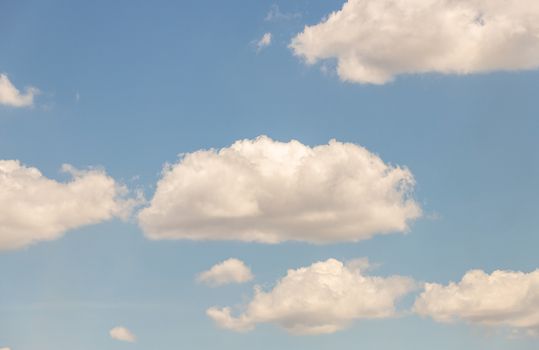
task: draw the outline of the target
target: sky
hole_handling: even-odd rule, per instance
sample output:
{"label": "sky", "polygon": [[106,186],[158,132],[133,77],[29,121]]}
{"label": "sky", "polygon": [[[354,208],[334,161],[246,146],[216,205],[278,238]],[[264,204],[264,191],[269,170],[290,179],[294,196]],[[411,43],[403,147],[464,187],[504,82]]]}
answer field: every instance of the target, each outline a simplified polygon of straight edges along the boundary
{"label": "sky", "polygon": [[537,349],[539,333],[539,206],[539,100],[539,6],[513,1],[349,0],[255,1],[25,1],[0,0],[0,350],[173,349],[329,349],[342,348],[440,350]]}

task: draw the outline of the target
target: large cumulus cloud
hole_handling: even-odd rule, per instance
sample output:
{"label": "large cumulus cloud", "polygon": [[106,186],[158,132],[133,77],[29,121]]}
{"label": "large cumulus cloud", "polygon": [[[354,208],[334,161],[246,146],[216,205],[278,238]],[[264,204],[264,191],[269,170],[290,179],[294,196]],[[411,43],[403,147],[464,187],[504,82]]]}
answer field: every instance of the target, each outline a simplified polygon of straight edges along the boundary
{"label": "large cumulus cloud", "polygon": [[295,54],[302,57],[309,63],[327,59],[336,59],[338,74],[342,80],[363,83],[383,84],[393,79],[396,75],[432,72],[447,74],[468,74],[499,70],[514,70],[533,69],[539,67],[539,2],[514,0],[348,0],[339,11],[333,12],[318,24],[308,26],[292,40],[291,46]]}
{"label": "large cumulus cloud", "polygon": [[275,243],[290,240],[306,241],[320,243],[343,241],[356,241],[369,238],[377,234],[407,231],[410,222],[421,215],[420,207],[410,195],[415,181],[409,169],[386,164],[376,155],[357,145],[333,140],[328,144],[312,147],[304,145],[297,141],[281,142],[263,136],[252,140],[239,140],[229,147],[218,150],[203,150],[183,155],[178,163],[166,166],[149,207],[142,210],[139,215],[139,222],[147,236],[153,239],[233,240]]}

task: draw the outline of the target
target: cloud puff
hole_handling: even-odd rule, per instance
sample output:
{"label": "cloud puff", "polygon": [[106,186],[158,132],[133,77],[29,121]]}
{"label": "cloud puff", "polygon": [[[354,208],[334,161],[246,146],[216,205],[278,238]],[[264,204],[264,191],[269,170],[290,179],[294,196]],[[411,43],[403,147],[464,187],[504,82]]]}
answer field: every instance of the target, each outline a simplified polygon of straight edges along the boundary
{"label": "cloud puff", "polygon": [[452,322],[459,319],[469,322],[489,326],[505,326],[517,329],[526,329],[532,331],[539,331],[539,270],[529,273],[506,271],[496,271],[489,275],[480,270],[473,270],[466,273],[459,283],[451,283],[446,286],[434,283],[426,283],[424,292],[417,298],[414,307],[415,312],[424,316],[429,316],[440,322]]}
{"label": "cloud puff", "polygon": [[16,249],[30,244],[37,241],[56,239],[63,235],[65,231],[85,225],[97,223],[115,217],[126,217],[137,200],[126,198],[127,192],[126,188],[100,170],[89,170],[85,171],[77,170],[68,165],[64,165],[63,170],[72,176],[71,182],[63,183],[47,178],[36,168],[23,166],[18,160],[0,160],[0,249]]}
{"label": "cloud puff", "polygon": [[257,51],[259,51],[266,47],[270,45],[272,40],[272,34],[268,32],[269,33],[266,33],[255,43]]}
{"label": "cloud puff", "polygon": [[110,330],[109,333],[110,337],[117,340],[121,341],[130,342],[135,342],[136,338],[134,334],[128,329],[124,327],[118,326],[120,327],[115,327]]}
{"label": "cloud puff", "polygon": [[308,26],[291,41],[291,47],[296,55],[303,57],[309,63],[327,59],[336,59],[338,74],[342,80],[363,83],[382,84],[392,80],[396,75],[432,72],[447,74],[467,74],[500,70],[515,70],[534,69],[539,67],[539,2],[526,2],[515,0],[348,0],[340,10],[332,13],[319,24]]}
{"label": "cloud puff", "polygon": [[1,350],[12,350],[8,347],[3,347],[1,348],[0,349]]}
{"label": "cloud puff", "polygon": [[257,285],[253,300],[247,305],[244,312],[237,317],[232,316],[230,307],[220,308],[213,307],[207,310],[207,314],[221,327],[236,331],[249,331],[258,323],[275,323],[293,334],[315,334],[332,333],[344,328],[357,319],[375,319],[395,316],[395,302],[414,288],[415,284],[410,278],[395,276],[386,278],[363,275],[362,271],[349,268],[339,261],[334,259],[315,263],[311,266],[288,271],[287,275],[279,281],[271,291],[265,292]]}
{"label": "cloud puff", "polygon": [[213,286],[218,286],[233,283],[243,283],[252,280],[254,277],[249,267],[242,261],[234,258],[230,258],[220,263],[215,265],[208,270],[201,273],[197,276],[197,281]]}
{"label": "cloud puff", "polygon": [[33,87],[28,87],[25,93],[22,93],[12,84],[7,75],[3,74],[0,74],[0,105],[4,105],[12,107],[28,107],[33,105],[34,96],[40,91]]}
{"label": "cloud puff", "polygon": [[183,155],[179,162],[165,167],[150,206],[142,210],[139,215],[139,223],[148,237],[154,239],[235,240],[274,243],[290,240],[324,243],[368,239],[374,235],[407,230],[409,221],[419,217],[421,213],[419,206],[410,196],[414,183],[413,175],[405,168],[387,165],[377,156],[357,145],[333,140],[326,145],[311,147],[304,145],[297,141],[281,142],[262,136],[252,140],[240,140],[229,147],[218,150],[203,150]]}

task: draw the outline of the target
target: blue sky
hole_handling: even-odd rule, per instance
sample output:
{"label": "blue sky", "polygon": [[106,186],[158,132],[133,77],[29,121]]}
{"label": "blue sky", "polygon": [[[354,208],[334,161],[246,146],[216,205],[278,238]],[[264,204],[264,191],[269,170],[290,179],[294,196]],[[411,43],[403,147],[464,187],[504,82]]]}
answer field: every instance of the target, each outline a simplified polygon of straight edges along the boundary
{"label": "blue sky", "polygon": [[[9,1],[0,1],[0,69],[20,91],[30,85],[39,89],[31,107],[0,106],[0,159],[17,161],[40,170],[48,178],[63,182],[70,178],[59,171],[65,162],[81,170],[96,166],[131,189],[139,189],[151,201],[165,163],[178,163],[178,154],[204,149],[228,147],[236,141],[265,135],[282,143],[294,139],[308,146],[324,145],[331,139],[361,145],[388,164],[408,167],[415,179],[414,198],[424,213],[402,234],[377,235],[367,240],[321,244],[285,241],[275,245],[234,241],[149,240],[137,224],[136,213],[126,221],[114,219],[70,229],[60,238],[0,252],[0,347],[22,350],[182,348],[220,349],[331,349],[349,346],[382,349],[536,349],[537,337],[508,336],[505,327],[490,327],[461,320],[447,324],[407,312],[418,292],[406,296],[398,305],[403,314],[391,318],[354,320],[347,328],[331,334],[294,335],[269,322],[245,334],[219,328],[205,313],[210,306],[242,305],[252,299],[254,283],[269,291],[288,271],[332,258],[342,261],[365,257],[379,266],[369,272],[377,276],[398,275],[445,285],[473,269],[532,272],[539,267],[537,199],[539,195],[539,131],[537,90],[539,74],[535,69],[494,69],[476,74],[415,74],[412,68],[385,84],[366,84],[345,79],[334,71],[335,60],[310,66],[289,47],[292,37],[343,6],[343,1],[246,2],[40,1]],[[254,281],[211,288],[195,281],[197,274],[232,256],[245,262],[255,275]],[[138,337],[134,344],[110,339],[108,330],[119,325],[129,328]],[[275,5],[284,14],[299,14],[273,20],[264,20]],[[272,33],[271,44],[257,51],[256,42],[266,33]]]}

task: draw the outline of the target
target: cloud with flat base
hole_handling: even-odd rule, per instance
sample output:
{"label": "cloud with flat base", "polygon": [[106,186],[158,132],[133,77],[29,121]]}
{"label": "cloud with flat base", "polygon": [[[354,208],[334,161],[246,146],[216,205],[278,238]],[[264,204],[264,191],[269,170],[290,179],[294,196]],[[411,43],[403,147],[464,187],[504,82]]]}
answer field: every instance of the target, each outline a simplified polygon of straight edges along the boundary
{"label": "cloud with flat base", "polygon": [[353,321],[363,319],[378,319],[394,317],[397,315],[395,304],[402,297],[415,288],[415,282],[410,278],[399,276],[384,277],[368,276],[358,268],[351,268],[336,259],[331,259],[315,263],[310,266],[288,271],[285,277],[279,280],[271,290],[265,291],[259,286],[255,286],[255,295],[238,316],[233,316],[231,307],[212,307],[207,310],[207,314],[219,327],[238,332],[246,332],[252,330],[256,324],[265,323],[275,324],[291,333],[301,335],[326,334],[333,333],[348,327]]}
{"label": "cloud with flat base", "polygon": [[255,139],[236,141],[233,145],[218,150],[212,149],[183,154],[177,163],[166,165],[149,206],[141,210],[138,215],[139,224],[149,239],[232,240],[266,243],[277,243],[287,241],[304,241],[318,244],[361,241],[378,235],[407,231],[410,223],[421,215],[420,205],[411,196],[415,182],[412,174],[407,168],[385,164],[377,155],[358,145],[331,140],[328,144],[311,147],[294,140],[287,142],[275,141],[264,135]]}
{"label": "cloud with flat base", "polygon": [[537,335],[539,331],[539,269],[529,273],[510,271],[498,270],[488,274],[481,270],[471,270],[464,275],[459,283],[452,282],[446,285],[435,283],[425,283],[425,289],[416,300],[414,310],[417,314],[430,317],[439,322],[448,323],[459,321],[490,327],[506,327],[532,335]]}
{"label": "cloud with flat base", "polygon": [[514,0],[347,0],[341,9],[330,14],[317,24],[307,26],[291,40],[290,46],[295,54],[310,64],[326,60],[335,60],[338,76],[345,81],[368,84],[384,84],[403,74],[437,73],[462,75],[498,71],[530,70],[539,68],[539,2]]}
{"label": "cloud with flat base", "polygon": [[78,170],[69,165],[64,165],[62,170],[70,176],[71,180],[67,182],[60,182],[46,177],[36,168],[23,165],[19,160],[0,160],[0,250],[13,249],[18,249],[39,241],[47,241],[60,238],[66,231],[87,225],[94,224],[117,217],[124,219],[128,217],[133,207],[142,202],[140,198],[130,197],[129,192],[125,186],[117,182],[102,170],[93,169],[87,170]]}

